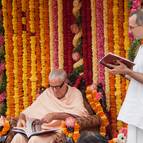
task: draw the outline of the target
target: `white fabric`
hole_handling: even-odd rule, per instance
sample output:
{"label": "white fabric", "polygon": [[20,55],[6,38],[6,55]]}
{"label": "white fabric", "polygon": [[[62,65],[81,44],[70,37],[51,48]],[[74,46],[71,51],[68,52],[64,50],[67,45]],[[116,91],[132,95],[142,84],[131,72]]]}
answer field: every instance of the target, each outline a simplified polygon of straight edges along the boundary
{"label": "white fabric", "polygon": [[[131,79],[127,92],[126,96],[120,111],[118,116],[118,120],[120,120],[128,124],[130,124],[142,129],[143,129],[143,84],[133,79]],[[134,61],[135,62],[135,66],[133,68],[134,71],[138,72],[143,73],[143,46],[140,46],[136,57]]]}
{"label": "white fabric", "polygon": [[132,125],[128,125],[128,132],[127,139],[127,143],[143,143],[143,130],[136,127]]}

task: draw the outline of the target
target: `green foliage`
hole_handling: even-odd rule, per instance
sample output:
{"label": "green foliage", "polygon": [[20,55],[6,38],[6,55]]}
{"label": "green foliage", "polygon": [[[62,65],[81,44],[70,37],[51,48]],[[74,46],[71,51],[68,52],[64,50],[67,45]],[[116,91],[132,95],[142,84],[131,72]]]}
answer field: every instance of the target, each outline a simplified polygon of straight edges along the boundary
{"label": "green foliage", "polygon": [[131,59],[129,60],[134,61],[134,57],[135,58],[138,47],[141,45],[141,40],[134,40],[131,44],[131,45],[128,51],[128,59]]}
{"label": "green foliage", "polygon": [[0,103],[0,115],[5,115],[7,109],[6,102],[5,100],[4,102]]}
{"label": "green foliage", "polygon": [[6,87],[6,74],[4,73],[2,80],[2,82],[0,84],[0,93],[4,91],[5,91]]}
{"label": "green foliage", "polygon": [[83,65],[80,66],[73,70],[72,74],[71,72],[68,78],[71,83],[72,86],[73,82],[74,84],[76,80],[80,73],[81,73],[85,70],[84,69]]}

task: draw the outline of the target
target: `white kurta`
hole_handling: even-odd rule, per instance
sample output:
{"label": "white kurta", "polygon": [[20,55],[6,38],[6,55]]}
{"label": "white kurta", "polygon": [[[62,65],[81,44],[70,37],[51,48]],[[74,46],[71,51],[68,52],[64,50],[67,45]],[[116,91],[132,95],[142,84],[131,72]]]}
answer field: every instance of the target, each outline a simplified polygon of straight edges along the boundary
{"label": "white kurta", "polygon": [[[120,120],[128,124],[133,125],[141,129],[143,129],[143,84],[133,79],[131,79],[127,92],[126,96],[120,111],[118,116],[118,120]],[[134,71],[141,73],[143,73],[143,45],[141,46],[140,46],[136,57],[134,61],[135,62],[135,66],[133,68]]]}

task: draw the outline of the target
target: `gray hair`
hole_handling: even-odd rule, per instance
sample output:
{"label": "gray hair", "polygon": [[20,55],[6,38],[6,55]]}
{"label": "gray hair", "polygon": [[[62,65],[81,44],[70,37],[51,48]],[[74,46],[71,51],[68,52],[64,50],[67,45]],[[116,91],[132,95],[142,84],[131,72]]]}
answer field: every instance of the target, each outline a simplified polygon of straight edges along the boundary
{"label": "gray hair", "polygon": [[49,76],[49,80],[53,80],[57,78],[58,78],[62,81],[65,81],[67,77],[67,73],[62,69],[54,69],[50,72]]}

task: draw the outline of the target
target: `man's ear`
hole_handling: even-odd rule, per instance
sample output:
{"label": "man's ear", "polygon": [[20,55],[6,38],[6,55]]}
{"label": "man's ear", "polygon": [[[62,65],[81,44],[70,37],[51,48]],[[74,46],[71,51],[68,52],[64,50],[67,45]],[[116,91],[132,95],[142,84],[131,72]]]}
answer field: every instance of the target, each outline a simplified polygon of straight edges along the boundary
{"label": "man's ear", "polygon": [[137,25],[136,22],[137,16],[138,15],[134,14],[133,15],[129,17],[129,25],[135,27]]}

